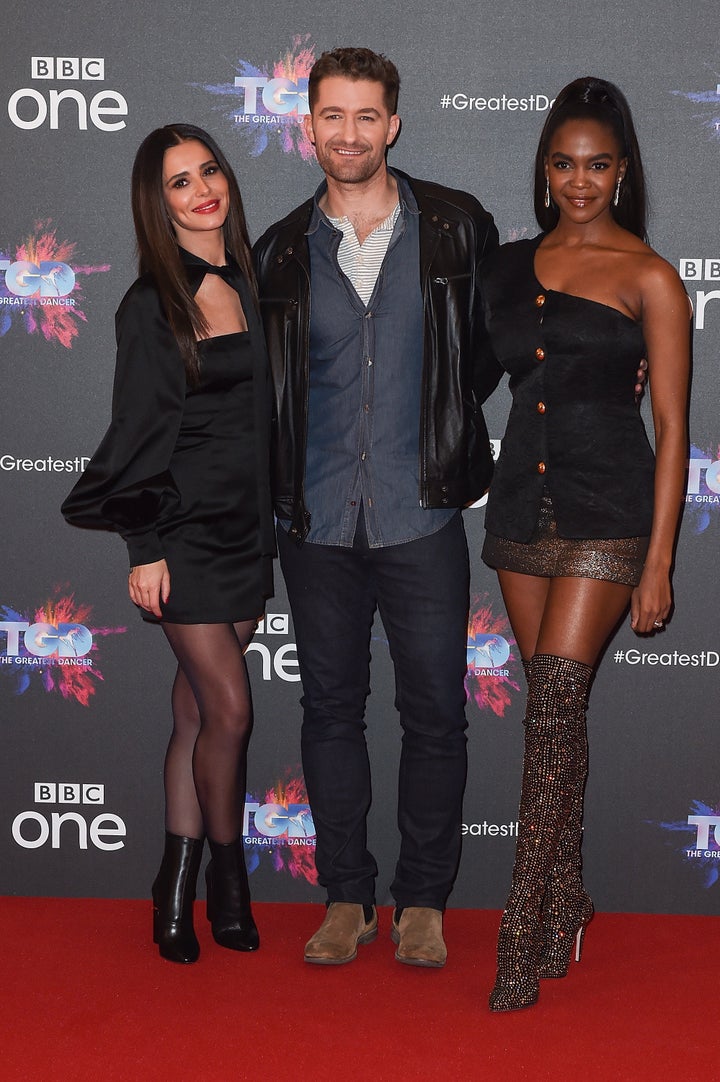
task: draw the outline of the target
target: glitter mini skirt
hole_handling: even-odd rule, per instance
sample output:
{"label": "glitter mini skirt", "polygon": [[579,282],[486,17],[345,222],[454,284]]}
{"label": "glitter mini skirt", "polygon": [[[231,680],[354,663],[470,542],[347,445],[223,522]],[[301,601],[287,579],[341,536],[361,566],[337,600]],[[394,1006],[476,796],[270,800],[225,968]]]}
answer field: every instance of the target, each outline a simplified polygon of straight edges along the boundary
{"label": "glitter mini skirt", "polygon": [[516,542],[487,533],[482,551],[482,560],[489,566],[497,570],[505,570],[542,577],[580,577],[614,582],[631,586],[638,586],[649,542],[649,537],[586,539],[567,539],[558,536],[552,503],[549,493],[545,488],[541,501],[536,528],[530,541],[526,543]]}

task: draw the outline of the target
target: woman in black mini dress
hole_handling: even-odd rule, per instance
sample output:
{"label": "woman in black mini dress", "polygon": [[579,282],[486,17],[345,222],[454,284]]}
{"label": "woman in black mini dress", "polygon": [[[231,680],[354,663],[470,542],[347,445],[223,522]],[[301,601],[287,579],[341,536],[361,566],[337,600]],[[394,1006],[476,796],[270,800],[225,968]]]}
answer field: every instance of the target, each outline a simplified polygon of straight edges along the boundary
{"label": "woman in black mini dress", "polygon": [[[577,955],[594,907],[582,884],[580,851],[587,752],[585,713],[588,689],[600,651],[629,604],[633,629],[642,635],[661,629],[671,610],[670,566],[684,487],[689,336],[689,303],[677,273],[645,243],[645,192],[640,155],[628,105],[618,88],[602,80],[584,77],[560,92],[543,129],[536,159],[535,208],[542,235],[504,246],[484,266],[482,286],[495,370],[487,385],[509,371],[513,404],[489,498],[483,559],[496,570],[528,679],[524,764],[517,848],[511,890],[499,931],[497,980],[490,999],[491,1010],[504,1011],[530,1006],[538,999],[540,978],[565,977],[574,942]],[[636,371],[643,356],[648,362],[655,441],[654,457],[634,397]]]}
{"label": "woman in black mini dress", "polygon": [[207,868],[208,914],[216,942],[231,949],[247,951],[259,947],[258,933],[252,917],[242,837],[247,747],[252,726],[252,706],[244,654],[272,589],[273,528],[269,487],[269,430],[271,407],[269,375],[241,195],[230,165],[209,135],[195,126],[177,124],[152,131],[137,152],[132,175],[132,202],[141,273],[122,301],[116,316],[117,356],[110,427],[88,467],[64,503],[63,514],[73,525],[116,530],[127,543],[130,559],[129,594],[145,620],[160,623],[179,663],[172,693],[174,726],[165,761],[166,843],[161,868],[153,886],[154,937],[163,958],[188,964],[200,955],[192,919],[195,888],[205,835],[213,857]]}

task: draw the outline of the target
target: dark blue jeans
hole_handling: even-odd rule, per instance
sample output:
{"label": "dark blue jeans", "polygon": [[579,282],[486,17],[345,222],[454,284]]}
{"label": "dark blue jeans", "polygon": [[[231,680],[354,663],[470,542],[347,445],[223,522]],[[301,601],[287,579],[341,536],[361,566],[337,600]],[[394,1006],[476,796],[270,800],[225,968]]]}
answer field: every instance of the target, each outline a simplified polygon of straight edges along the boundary
{"label": "dark blue jeans", "polygon": [[425,906],[443,910],[455,877],[460,854],[462,802],[467,767],[464,675],[466,662],[469,580],[469,560],[461,513],[435,534],[399,545],[370,550],[361,526],[352,549],[307,543],[299,549],[280,526],[278,533],[279,552],[293,616],[303,690],[302,756],[304,773],[316,830],[316,863],[320,882],[327,890],[328,900],[372,904],[375,900],[376,863],[367,846],[366,820],[371,801],[371,783],[364,718],[369,682],[371,625],[376,608],[380,611],[395,669],[396,699],[403,734],[398,787],[398,822],[402,842],[391,891],[398,907]]}

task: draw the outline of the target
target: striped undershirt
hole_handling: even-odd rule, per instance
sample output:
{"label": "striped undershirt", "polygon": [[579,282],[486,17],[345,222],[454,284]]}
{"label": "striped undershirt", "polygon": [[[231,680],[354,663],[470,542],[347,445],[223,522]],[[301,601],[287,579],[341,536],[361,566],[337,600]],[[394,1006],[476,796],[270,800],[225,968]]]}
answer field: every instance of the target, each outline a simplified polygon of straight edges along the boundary
{"label": "striped undershirt", "polygon": [[398,202],[389,216],[371,232],[361,245],[358,240],[353,225],[347,216],[340,218],[329,218],[334,227],[340,230],[343,235],[338,251],[337,258],[340,269],[350,281],[363,303],[367,305],[375,287],[383,261],[387,252],[397,219],[400,212],[400,207]]}

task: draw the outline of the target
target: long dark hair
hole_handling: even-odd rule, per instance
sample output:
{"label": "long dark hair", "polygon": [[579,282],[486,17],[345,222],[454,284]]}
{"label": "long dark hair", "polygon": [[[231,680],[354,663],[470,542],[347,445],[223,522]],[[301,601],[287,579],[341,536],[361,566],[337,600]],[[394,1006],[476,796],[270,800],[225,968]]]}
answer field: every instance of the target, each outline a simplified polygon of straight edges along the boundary
{"label": "long dark hair", "polygon": [[153,131],[144,139],[137,152],[133,166],[131,184],[131,201],[137,244],[140,274],[150,273],[153,277],[169,322],[184,361],[188,379],[192,384],[197,382],[199,371],[197,339],[208,335],[208,326],[191,292],[179,252],[177,239],[167,212],[163,189],[163,163],[165,150],[194,139],[205,145],[227,180],[229,191],[229,211],[223,227],[225,248],[238,264],[249,282],[255,299],[257,294],[246,223],[240,190],[231,166],[212,137],[201,128],[187,124],[170,124]]}
{"label": "long dark hair", "polygon": [[541,135],[535,160],[534,205],[536,218],[542,229],[548,231],[554,228],[559,218],[559,210],[552,201],[549,208],[545,207],[546,178],[545,167],[549,144],[556,131],[568,120],[593,120],[610,128],[616,138],[622,158],[627,160],[626,171],[621,185],[618,206],[610,205],[610,212],[617,223],[646,241],[647,196],[640,151],[629,105],[619,88],[610,82],[594,77],[584,77],[574,80],[560,91],[547,117]]}

